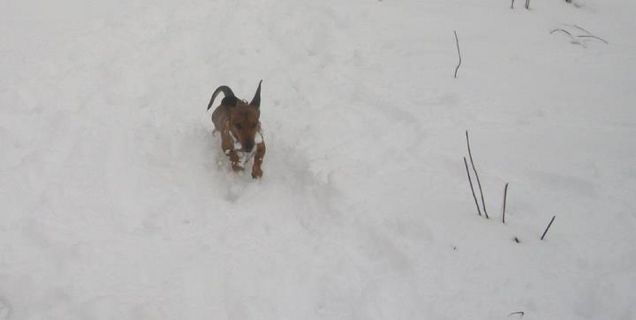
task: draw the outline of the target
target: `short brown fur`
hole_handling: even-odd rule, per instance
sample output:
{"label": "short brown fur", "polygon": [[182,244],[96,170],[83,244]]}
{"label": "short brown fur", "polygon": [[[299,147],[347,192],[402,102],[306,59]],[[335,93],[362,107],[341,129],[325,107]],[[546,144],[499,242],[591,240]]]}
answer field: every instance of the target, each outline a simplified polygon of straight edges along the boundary
{"label": "short brown fur", "polygon": [[[223,152],[229,157],[233,171],[242,171],[243,167],[238,152],[244,152],[250,154],[255,147],[254,160],[252,168],[252,178],[259,178],[263,176],[262,164],[266,149],[264,141],[262,137],[260,119],[260,91],[261,85],[260,83],[253,101],[248,104],[247,102],[234,97],[233,92],[228,87],[222,86],[218,88],[214,93],[209,104],[208,109],[211,107],[216,96],[219,92],[223,92],[225,97],[220,105],[213,110],[212,119],[216,131],[221,132],[221,145]],[[235,149],[235,142],[240,142],[241,149]],[[256,138],[260,136],[260,140]]]}

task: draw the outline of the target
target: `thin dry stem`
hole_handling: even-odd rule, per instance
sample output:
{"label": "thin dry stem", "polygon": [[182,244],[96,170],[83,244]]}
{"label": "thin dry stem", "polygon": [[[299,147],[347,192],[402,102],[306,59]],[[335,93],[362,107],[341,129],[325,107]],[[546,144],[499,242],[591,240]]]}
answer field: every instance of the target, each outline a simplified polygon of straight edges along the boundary
{"label": "thin dry stem", "polygon": [[579,35],[576,37],[583,38],[591,38],[596,39],[605,43],[606,44],[610,44],[607,41],[597,36],[593,35]]}
{"label": "thin dry stem", "polygon": [[553,216],[545,230],[540,239],[540,240],[544,240],[545,237],[547,233],[555,219],[556,216]]}
{"label": "thin dry stem", "polygon": [[456,31],[454,31],[454,34],[456,42],[457,49],[459,61],[457,66],[456,66],[454,74],[454,78],[457,78],[457,74],[462,62],[461,54],[459,44],[458,36]]}
{"label": "thin dry stem", "polygon": [[505,184],[504,193],[503,203],[502,216],[502,223],[505,224],[505,220],[506,206],[507,197],[508,183]]}
{"label": "thin dry stem", "polygon": [[477,197],[476,197],[473,185],[470,175],[466,158],[465,156],[464,159],[465,167],[469,183],[470,187],[475,203],[478,213],[479,216],[483,215],[481,213],[481,211],[478,202]]}
{"label": "thin dry stem", "polygon": [[477,171],[474,162],[470,146],[468,131],[466,131],[466,139],[469,156],[472,168],[479,188],[482,205],[485,217],[489,219],[486,208],[485,203],[483,191]]}

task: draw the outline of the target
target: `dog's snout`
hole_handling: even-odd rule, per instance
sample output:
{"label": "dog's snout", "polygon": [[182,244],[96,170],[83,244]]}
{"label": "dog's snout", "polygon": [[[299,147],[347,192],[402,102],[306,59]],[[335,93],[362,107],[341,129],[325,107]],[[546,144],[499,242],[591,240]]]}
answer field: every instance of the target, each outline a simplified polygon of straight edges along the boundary
{"label": "dog's snout", "polygon": [[243,146],[245,152],[251,152],[254,147],[255,144],[253,140],[248,140],[247,142],[246,140]]}

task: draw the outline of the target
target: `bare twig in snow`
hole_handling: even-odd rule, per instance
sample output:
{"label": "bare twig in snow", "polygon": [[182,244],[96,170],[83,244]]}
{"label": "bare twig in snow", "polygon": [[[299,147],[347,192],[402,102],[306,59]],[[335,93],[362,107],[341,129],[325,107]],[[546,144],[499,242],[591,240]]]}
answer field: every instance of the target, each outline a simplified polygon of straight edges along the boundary
{"label": "bare twig in snow", "polygon": [[474,172],[477,183],[479,188],[481,200],[485,217],[489,219],[485,205],[483,190],[480,181],[474,162],[470,146],[468,131],[466,129],[466,139],[469,156],[471,163],[472,168]]}
{"label": "bare twig in snow", "polygon": [[[605,43],[606,44],[610,44],[606,40],[600,37],[596,36],[586,29],[577,25],[566,25],[568,24],[564,25],[570,27],[575,28],[585,33],[586,34],[580,35],[576,35],[577,38],[591,38],[596,39]],[[574,36],[571,33],[566,30],[559,28],[555,29],[550,32],[551,34],[558,31],[563,32],[569,35],[573,41],[576,41]]]}
{"label": "bare twig in snow", "polygon": [[580,30],[587,33],[587,34],[591,35],[592,33],[585,29],[577,25],[568,25],[571,26]]}
{"label": "bare twig in snow", "polygon": [[529,10],[530,0],[526,0],[525,4],[525,8],[528,10]]}
{"label": "bare twig in snow", "polygon": [[519,315],[520,316],[519,319],[521,319],[525,314],[525,312],[521,311],[517,312],[514,312],[509,314],[508,317],[515,315]]}
{"label": "bare twig in snow", "polygon": [[477,197],[476,197],[473,185],[470,175],[466,158],[465,156],[464,159],[465,167],[469,183],[472,194],[478,211],[478,215],[480,216],[482,215],[481,212],[478,202]]}
{"label": "bare twig in snow", "polygon": [[552,34],[558,31],[566,33],[571,38],[573,38],[572,34],[566,30],[559,28],[557,29],[555,29],[550,32],[550,34]]}
{"label": "bare twig in snow", "polygon": [[514,0],[511,0],[511,4],[510,9],[514,9]]}
{"label": "bare twig in snow", "polygon": [[553,216],[549,223],[540,239],[540,240],[544,240],[544,238],[546,235],[553,222],[554,221],[556,216]]}
{"label": "bare twig in snow", "polygon": [[606,44],[610,44],[607,41],[597,36],[593,35],[577,35],[577,37],[582,38],[591,38],[599,40],[605,43]]}
{"label": "bare twig in snow", "polygon": [[504,192],[503,204],[502,215],[502,223],[505,224],[505,220],[506,206],[507,195],[508,185],[510,184],[506,183],[505,185]]}
{"label": "bare twig in snow", "polygon": [[572,44],[575,44],[580,45],[584,47],[586,47],[586,45],[582,42],[576,39],[570,32],[566,30],[561,28],[558,28],[551,31],[550,34],[552,34],[556,32],[562,32],[568,35],[570,39]]}
{"label": "bare twig in snow", "polygon": [[457,78],[457,74],[462,62],[461,54],[460,50],[458,37],[456,31],[454,31],[454,37],[455,35],[457,49],[459,61],[458,64],[455,69],[454,78]]}

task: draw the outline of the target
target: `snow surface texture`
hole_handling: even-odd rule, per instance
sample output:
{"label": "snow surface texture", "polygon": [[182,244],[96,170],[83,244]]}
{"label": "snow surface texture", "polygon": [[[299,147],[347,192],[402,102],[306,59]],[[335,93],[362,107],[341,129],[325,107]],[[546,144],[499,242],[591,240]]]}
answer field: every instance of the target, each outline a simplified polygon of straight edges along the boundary
{"label": "snow surface texture", "polygon": [[[532,1],[528,12],[518,0],[513,11],[508,1],[454,0],[351,0],[17,1],[0,1],[0,207],[0,319],[518,319],[524,311],[523,319],[636,319],[636,168],[636,89],[636,1],[624,0]],[[260,78],[263,82],[262,119],[268,148],[262,181],[230,172],[205,109],[212,90],[222,84],[230,85],[240,97],[250,99]],[[491,219],[477,217],[463,167],[464,130],[468,128]],[[506,226],[499,223],[504,182],[510,182]],[[456,80],[452,77],[457,60],[453,29],[458,32],[464,61]],[[577,36],[574,24],[609,42],[549,31],[563,27]],[[538,239],[552,215],[558,216],[544,242]]]}

